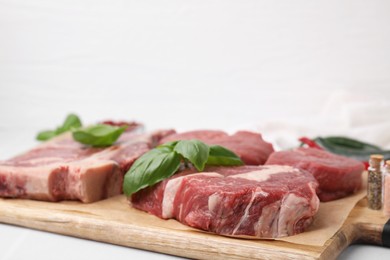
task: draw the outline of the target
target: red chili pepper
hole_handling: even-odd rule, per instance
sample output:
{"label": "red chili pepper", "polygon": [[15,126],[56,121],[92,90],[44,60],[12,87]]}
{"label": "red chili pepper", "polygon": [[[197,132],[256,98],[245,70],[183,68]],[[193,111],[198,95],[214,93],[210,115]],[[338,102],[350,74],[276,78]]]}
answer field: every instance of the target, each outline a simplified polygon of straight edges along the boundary
{"label": "red chili pepper", "polygon": [[[313,140],[306,137],[303,137],[299,138],[299,141],[304,144],[305,144],[309,147],[318,149],[325,150],[325,149],[318,144]],[[362,161],[362,162],[365,166],[366,171],[367,170],[369,165],[370,164],[366,161]]]}
{"label": "red chili pepper", "polygon": [[298,139],[300,140],[299,141],[308,146],[312,148],[320,149],[323,150],[323,148],[314,141],[313,140],[306,137],[302,137]]}
{"label": "red chili pepper", "polygon": [[365,166],[366,171],[367,170],[369,166],[369,162],[365,161],[363,163]]}

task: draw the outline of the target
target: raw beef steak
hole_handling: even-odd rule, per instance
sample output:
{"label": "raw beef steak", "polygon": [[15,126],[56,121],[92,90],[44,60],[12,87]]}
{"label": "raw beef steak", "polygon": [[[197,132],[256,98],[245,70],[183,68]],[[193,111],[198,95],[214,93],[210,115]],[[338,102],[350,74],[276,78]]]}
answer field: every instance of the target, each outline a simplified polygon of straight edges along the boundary
{"label": "raw beef steak", "polygon": [[133,207],[143,210],[165,219],[173,218],[192,227],[227,236],[248,236],[260,238],[272,238],[288,236],[302,232],[311,222],[319,207],[319,201],[316,194],[317,182],[311,174],[289,166],[239,166],[237,167],[211,167],[200,173],[188,170],[173,176],[151,187],[142,190],[132,195],[131,200]]}
{"label": "raw beef steak", "polygon": [[361,162],[345,157],[337,155],[321,150],[313,148],[298,148],[294,150],[275,152],[269,158],[266,163],[268,165],[276,164],[281,165],[289,165],[312,173],[319,183],[319,188],[317,193],[321,201],[329,201],[341,198],[353,193],[360,189],[362,182],[362,173],[364,170],[364,166]]}
{"label": "raw beef steak", "polygon": [[161,137],[171,132],[165,131],[157,132],[153,134],[139,134],[132,131],[125,131],[116,144],[107,148],[95,148],[87,147],[73,140],[69,133],[62,135],[44,143],[33,149],[21,155],[5,161],[0,161],[0,197],[24,198],[49,201],[70,200],[79,200],[83,202],[92,202],[122,193],[123,175],[138,157],[149,150],[158,142]]}
{"label": "raw beef steak", "polygon": [[222,131],[208,130],[200,130],[196,131],[193,131],[170,135],[160,141],[160,143],[163,143],[176,140],[184,140],[197,139],[206,143],[210,145],[220,145],[225,147],[236,153],[243,161],[246,165],[261,165],[265,163],[268,157],[274,150],[272,144],[265,142],[260,134],[251,132],[240,131],[232,135],[228,135],[228,134]]}

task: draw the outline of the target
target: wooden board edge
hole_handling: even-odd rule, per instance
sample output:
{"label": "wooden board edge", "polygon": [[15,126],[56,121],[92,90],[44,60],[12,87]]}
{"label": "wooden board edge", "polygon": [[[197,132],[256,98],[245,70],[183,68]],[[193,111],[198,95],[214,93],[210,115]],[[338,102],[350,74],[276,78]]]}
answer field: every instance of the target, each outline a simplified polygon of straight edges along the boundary
{"label": "wooden board edge", "polygon": [[[263,248],[258,246],[245,244],[238,247],[232,246],[233,243],[217,241],[218,236],[206,236],[203,234],[193,233],[189,236],[188,231],[170,230],[162,229],[157,234],[155,228],[148,228],[125,224],[115,221],[109,221],[105,219],[91,218],[91,216],[80,216],[74,215],[71,217],[60,212],[53,215],[50,210],[43,210],[38,213],[31,209],[26,208],[22,209],[19,208],[17,212],[6,212],[2,209],[3,214],[0,215],[0,222],[44,231],[91,240],[123,246],[190,258],[203,259],[289,259],[315,260],[320,259],[321,253],[316,251],[308,251],[300,250],[298,244],[294,251],[292,248],[285,249],[275,247]],[[108,234],[116,234],[112,237]],[[50,220],[46,217],[50,215]]]}

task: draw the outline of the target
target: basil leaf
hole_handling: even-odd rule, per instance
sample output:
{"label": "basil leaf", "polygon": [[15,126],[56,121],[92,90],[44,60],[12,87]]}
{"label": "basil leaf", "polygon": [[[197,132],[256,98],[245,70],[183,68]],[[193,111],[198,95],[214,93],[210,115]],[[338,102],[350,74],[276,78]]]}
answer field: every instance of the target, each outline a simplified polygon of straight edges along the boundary
{"label": "basil leaf", "polygon": [[217,145],[212,145],[214,146],[210,146],[210,150],[208,158],[206,164],[210,165],[231,166],[242,165],[244,164],[238,156],[233,152],[221,146]]}
{"label": "basil leaf", "polygon": [[55,135],[56,137],[56,133],[55,131],[47,130],[49,131],[45,131],[39,132],[37,136],[36,137],[37,140],[41,141],[45,141],[50,139],[54,137]]}
{"label": "basil leaf", "polygon": [[60,134],[64,132],[68,131],[74,128],[79,128],[83,125],[77,115],[73,114],[69,114],[65,120],[62,126],[58,127],[56,130],[56,134]]}
{"label": "basil leaf", "polygon": [[124,193],[128,196],[132,195],[140,190],[153,185],[165,179],[170,177],[177,172],[183,159],[185,163],[189,161],[201,172],[204,168],[205,164],[212,165],[243,165],[243,163],[237,155],[231,151],[221,146],[215,145],[209,147],[209,146],[198,140],[182,140],[180,141],[175,141],[163,144],[149,151],[136,160],[130,169],[126,174],[124,178],[123,189]]}
{"label": "basil leaf", "polygon": [[180,154],[186,159],[190,161],[195,167],[198,171],[202,171],[204,168],[208,158],[209,152],[209,147],[204,143],[198,140],[194,139],[192,140],[183,140],[178,142],[174,148],[174,152],[175,151]]}
{"label": "basil leaf", "polygon": [[94,125],[86,128],[73,131],[73,138],[77,141],[84,144],[99,147],[109,146],[113,144],[125,130],[127,127],[119,127],[107,125],[99,124],[98,125]]}
{"label": "basil leaf", "polygon": [[128,196],[142,189],[155,184],[171,176],[179,169],[180,165],[181,157],[169,147],[159,147],[161,148],[156,148],[148,152],[143,155],[137,160],[126,174],[124,178],[123,191]]}
{"label": "basil leaf", "polygon": [[82,124],[78,116],[74,114],[69,114],[66,118],[63,124],[55,129],[56,130],[51,130],[39,132],[37,136],[36,137],[37,140],[41,141],[45,141],[50,139],[65,132],[69,131],[73,129],[81,127]]}
{"label": "basil leaf", "polygon": [[165,143],[158,146],[157,147],[157,148],[162,147],[168,147],[172,149],[174,148],[179,141],[172,141]]}

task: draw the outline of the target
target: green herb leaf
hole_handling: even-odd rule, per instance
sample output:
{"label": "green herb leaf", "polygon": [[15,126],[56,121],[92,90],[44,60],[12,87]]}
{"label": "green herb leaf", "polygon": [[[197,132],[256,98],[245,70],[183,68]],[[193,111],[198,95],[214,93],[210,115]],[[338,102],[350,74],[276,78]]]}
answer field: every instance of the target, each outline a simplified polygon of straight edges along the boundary
{"label": "green herb leaf", "polygon": [[84,144],[99,147],[109,146],[113,144],[125,130],[127,127],[118,127],[109,125],[100,124],[94,125],[86,128],[73,131],[73,138],[77,141]]}
{"label": "green herb leaf", "polygon": [[204,168],[208,158],[209,152],[209,147],[204,143],[198,140],[194,139],[192,140],[183,140],[178,142],[174,148],[174,152],[175,151],[181,155],[186,159],[192,163],[198,171],[202,171]]}
{"label": "green herb leaf", "polygon": [[371,154],[382,154],[386,160],[390,158],[390,150],[386,151],[377,146],[367,143],[362,142],[354,139],[343,137],[318,137],[314,139],[317,144],[326,150],[332,153],[348,157],[353,158],[360,161],[368,161]]}
{"label": "green herb leaf", "polygon": [[58,127],[56,130],[56,134],[60,134],[67,131],[74,129],[79,128],[83,125],[77,115],[73,114],[69,114],[65,120],[65,121],[62,126]]}
{"label": "green herb leaf", "polygon": [[179,141],[172,141],[170,142],[168,142],[160,145],[156,148],[164,147],[167,147],[173,150],[176,145]]}
{"label": "green herb leaf", "polygon": [[240,158],[233,152],[221,146],[217,145],[212,145],[214,146],[210,146],[210,150],[208,158],[206,164],[209,165],[232,166],[236,166],[244,164]]}
{"label": "green herb leaf", "polygon": [[50,139],[56,136],[56,132],[55,131],[47,130],[49,131],[45,131],[39,132],[37,136],[36,137],[37,140],[41,141],[45,141]]}
{"label": "green herb leaf", "polygon": [[165,179],[170,177],[178,171],[181,161],[189,161],[195,166],[198,171],[202,171],[205,165],[224,165],[228,166],[239,165],[243,165],[243,163],[238,156],[231,151],[221,146],[215,145],[210,147],[199,140],[183,140],[181,141],[175,141],[163,144],[152,150],[146,153],[138,159],[135,162],[125,176],[123,188],[125,194],[129,196],[142,189],[153,185]]}
{"label": "green herb leaf", "polygon": [[142,189],[155,184],[173,175],[179,168],[181,159],[180,155],[173,151],[173,149],[165,146],[166,147],[162,147],[156,148],[146,153],[137,160],[126,174],[124,178],[123,191],[128,196]]}
{"label": "green herb leaf", "polygon": [[66,118],[63,124],[55,129],[56,130],[51,130],[39,132],[37,136],[36,137],[37,140],[41,141],[45,141],[50,139],[65,132],[81,127],[81,122],[78,116],[74,114],[69,114]]}

